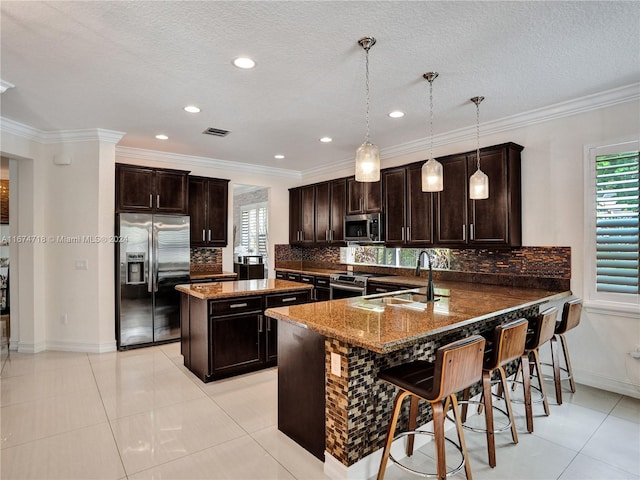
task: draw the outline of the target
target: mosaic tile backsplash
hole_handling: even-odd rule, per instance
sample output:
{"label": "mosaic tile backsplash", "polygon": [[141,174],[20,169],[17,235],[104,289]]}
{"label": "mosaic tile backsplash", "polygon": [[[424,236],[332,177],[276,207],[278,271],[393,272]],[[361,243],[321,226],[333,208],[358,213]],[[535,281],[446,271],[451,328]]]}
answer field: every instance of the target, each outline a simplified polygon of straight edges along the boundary
{"label": "mosaic tile backsplash", "polygon": [[203,247],[199,248],[191,248],[190,270],[194,273],[222,273],[222,249],[218,248],[210,248]]}
{"label": "mosaic tile backsplash", "polygon": [[[571,276],[571,247],[541,247],[524,247],[508,250],[466,249],[428,249],[435,268],[433,279],[447,281],[469,281],[488,284],[557,289],[569,289]],[[288,245],[275,245],[275,268],[290,268],[294,269],[317,268],[344,270],[350,262],[345,262],[340,247],[300,247]],[[360,271],[393,275],[413,275],[413,260],[408,267],[392,267],[375,265],[375,253],[358,252],[358,261],[371,257],[371,266],[359,262],[354,268]],[[415,249],[399,249],[398,255],[419,251]],[[426,269],[423,269],[421,275],[426,276]]]}

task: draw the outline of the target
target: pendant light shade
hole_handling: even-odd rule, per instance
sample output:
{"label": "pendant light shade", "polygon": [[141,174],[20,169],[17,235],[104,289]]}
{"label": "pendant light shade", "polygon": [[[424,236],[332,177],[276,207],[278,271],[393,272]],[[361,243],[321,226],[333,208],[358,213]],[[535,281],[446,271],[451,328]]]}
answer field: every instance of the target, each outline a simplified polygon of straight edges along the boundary
{"label": "pendant light shade", "polygon": [[471,100],[476,106],[476,126],[477,148],[476,157],[477,155],[477,171],[470,177],[469,186],[469,195],[471,199],[476,200],[487,199],[489,196],[489,177],[481,170],[480,165],[479,133],[479,105],[485,98],[481,96],[471,98]]}
{"label": "pendant light shade", "polygon": [[355,180],[361,182],[375,182],[380,180],[380,163],[379,150],[377,146],[367,141],[366,141],[356,150],[356,161]]}
{"label": "pendant light shade", "polygon": [[355,180],[361,182],[375,182],[380,180],[380,157],[378,147],[369,141],[369,131],[370,127],[369,116],[370,94],[369,89],[369,50],[376,42],[375,37],[363,37],[357,43],[366,51],[366,82],[365,86],[366,92],[366,134],[364,143],[357,149],[355,163]]}
{"label": "pendant light shade", "polygon": [[427,72],[423,76],[429,83],[430,117],[430,154],[429,159],[422,167],[421,176],[422,192],[438,192],[443,190],[443,168],[442,164],[433,158],[433,82],[438,75],[438,72]]}

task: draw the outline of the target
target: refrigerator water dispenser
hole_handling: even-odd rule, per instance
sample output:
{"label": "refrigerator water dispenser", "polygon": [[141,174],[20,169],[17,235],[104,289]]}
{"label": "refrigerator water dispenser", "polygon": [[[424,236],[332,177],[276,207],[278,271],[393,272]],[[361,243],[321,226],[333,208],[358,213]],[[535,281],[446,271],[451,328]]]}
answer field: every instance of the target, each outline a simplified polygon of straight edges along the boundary
{"label": "refrigerator water dispenser", "polygon": [[144,274],[145,255],[144,252],[139,252],[131,253],[127,252],[126,257],[126,262],[127,266],[126,271],[127,276],[126,283],[129,284],[141,284],[145,283]]}

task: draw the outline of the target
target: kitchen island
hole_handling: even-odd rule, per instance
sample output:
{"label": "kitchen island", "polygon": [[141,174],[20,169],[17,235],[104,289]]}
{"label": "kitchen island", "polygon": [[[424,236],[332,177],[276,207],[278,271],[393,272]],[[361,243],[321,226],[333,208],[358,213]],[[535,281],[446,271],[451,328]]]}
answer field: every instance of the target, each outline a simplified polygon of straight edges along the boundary
{"label": "kitchen island", "polygon": [[276,279],[252,280],[203,283],[175,286],[181,295],[181,350],[185,366],[204,382],[210,381],[277,365],[277,322],[263,316],[265,308],[296,304],[310,301],[312,286]]}
{"label": "kitchen island", "polygon": [[[325,461],[325,471],[331,478],[368,477],[375,473],[378,464],[370,454],[382,449],[396,391],[389,383],[377,381],[377,373],[382,369],[417,359],[433,361],[439,346],[470,335],[491,331],[497,324],[520,317],[531,318],[538,313],[541,305],[570,295],[570,291],[554,291],[457,282],[437,282],[436,287],[442,295],[434,302],[425,304],[419,301],[425,289],[406,290],[401,294],[376,295],[270,309],[265,312],[266,316],[279,320],[279,428],[315,455]],[[430,421],[430,411],[422,402],[418,424]],[[311,396],[324,397],[323,410],[304,401]],[[296,411],[289,408],[281,410],[281,405],[298,405]],[[305,369],[298,367],[303,356]],[[318,450],[323,443],[324,453]]]}

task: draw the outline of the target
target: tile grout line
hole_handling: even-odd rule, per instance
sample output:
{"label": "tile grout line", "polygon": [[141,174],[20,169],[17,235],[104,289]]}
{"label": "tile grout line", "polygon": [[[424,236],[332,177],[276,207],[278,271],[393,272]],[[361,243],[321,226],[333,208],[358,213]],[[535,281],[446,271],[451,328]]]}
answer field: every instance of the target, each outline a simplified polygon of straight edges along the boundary
{"label": "tile grout line", "polygon": [[[87,355],[92,375],[97,389],[107,422],[120,460],[125,476],[124,478],[128,480],[129,475],[125,466],[117,440],[114,433],[111,421],[108,414],[96,376],[93,367],[93,365]],[[121,478],[116,480],[122,480]]]}

